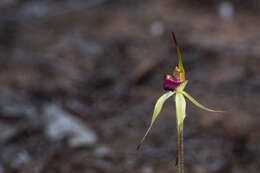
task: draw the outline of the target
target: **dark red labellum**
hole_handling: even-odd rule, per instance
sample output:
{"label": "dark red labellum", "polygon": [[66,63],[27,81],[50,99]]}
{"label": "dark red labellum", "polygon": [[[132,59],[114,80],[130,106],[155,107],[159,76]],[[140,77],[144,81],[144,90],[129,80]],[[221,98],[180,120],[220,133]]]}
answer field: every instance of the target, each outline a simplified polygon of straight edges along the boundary
{"label": "dark red labellum", "polygon": [[164,82],[163,86],[164,90],[171,91],[175,91],[178,86],[183,82],[179,81],[178,81],[174,79],[169,75],[166,75],[164,78]]}

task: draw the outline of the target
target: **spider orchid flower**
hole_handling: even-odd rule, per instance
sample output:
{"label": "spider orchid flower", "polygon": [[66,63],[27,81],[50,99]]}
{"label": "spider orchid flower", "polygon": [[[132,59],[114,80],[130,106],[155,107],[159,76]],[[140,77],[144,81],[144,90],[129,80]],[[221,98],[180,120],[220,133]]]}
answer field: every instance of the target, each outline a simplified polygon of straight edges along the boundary
{"label": "spider orchid flower", "polygon": [[164,78],[164,82],[163,86],[164,90],[168,91],[160,97],[157,101],[155,105],[153,114],[151,122],[149,127],[137,148],[138,149],[139,149],[150,131],[163,106],[164,102],[170,97],[174,97],[175,100],[176,110],[177,127],[178,133],[178,150],[177,148],[178,154],[177,152],[176,166],[179,162],[179,169],[181,173],[183,173],[183,153],[182,155],[183,146],[182,142],[183,136],[182,131],[183,133],[183,123],[186,116],[186,104],[185,97],[193,103],[198,107],[207,111],[214,112],[224,112],[222,111],[218,111],[207,108],[198,102],[190,95],[186,92],[184,90],[188,82],[189,81],[185,79],[185,71],[182,62],[181,52],[177,42],[176,39],[175,35],[172,31],[172,36],[176,46],[178,58],[178,65],[174,70],[173,75],[166,75]]}

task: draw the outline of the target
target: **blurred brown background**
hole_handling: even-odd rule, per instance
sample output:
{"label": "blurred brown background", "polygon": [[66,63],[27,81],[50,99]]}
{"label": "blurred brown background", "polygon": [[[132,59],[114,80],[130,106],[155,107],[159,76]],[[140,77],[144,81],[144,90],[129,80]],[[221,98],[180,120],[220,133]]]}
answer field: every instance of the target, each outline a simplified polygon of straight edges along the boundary
{"label": "blurred brown background", "polygon": [[170,31],[175,31],[181,49],[189,83],[186,90],[203,104],[211,108],[227,110],[224,114],[208,113],[189,103],[184,129],[184,155],[186,172],[199,173],[240,173],[244,172],[257,173],[260,168],[260,106],[259,102],[260,94],[260,31],[260,3],[256,0],[241,1],[191,0],[178,1],[174,0],[49,0],[0,0],[0,143],[0,173],[162,173],[178,172],[175,166],[176,146],[176,120],[173,99],[168,100],[153,129],[140,151],[134,150],[150,122],[154,104],[158,97],[164,93],[162,86],[164,74],[170,74],[177,63],[176,51],[170,36]]}

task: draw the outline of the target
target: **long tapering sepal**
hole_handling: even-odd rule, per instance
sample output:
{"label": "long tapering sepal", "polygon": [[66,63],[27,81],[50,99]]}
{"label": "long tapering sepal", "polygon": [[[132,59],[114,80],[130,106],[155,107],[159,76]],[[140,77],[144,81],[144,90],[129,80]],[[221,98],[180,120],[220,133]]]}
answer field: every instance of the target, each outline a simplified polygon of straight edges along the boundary
{"label": "long tapering sepal", "polygon": [[141,141],[137,147],[137,149],[139,149],[144,141],[146,137],[149,133],[154,123],[160,112],[162,108],[164,103],[167,99],[175,94],[175,92],[170,91],[166,93],[159,98],[155,105],[153,114],[151,122],[149,127]]}
{"label": "long tapering sepal", "polygon": [[174,32],[171,32],[173,39],[174,40],[177,51],[178,59],[178,67],[180,71],[179,70],[180,74],[180,80],[184,81],[185,79],[185,72],[184,67],[182,62],[182,58],[180,48],[179,46],[175,35]]}
{"label": "long tapering sepal", "polygon": [[204,106],[199,103],[191,96],[186,92],[184,91],[182,91],[182,94],[186,96],[190,101],[198,107],[204,110],[212,112],[225,112],[223,111],[210,109]]}
{"label": "long tapering sepal", "polygon": [[184,97],[182,93],[180,92],[176,92],[175,99],[176,106],[176,110],[177,122],[178,128],[182,128],[183,123],[186,116],[186,102]]}

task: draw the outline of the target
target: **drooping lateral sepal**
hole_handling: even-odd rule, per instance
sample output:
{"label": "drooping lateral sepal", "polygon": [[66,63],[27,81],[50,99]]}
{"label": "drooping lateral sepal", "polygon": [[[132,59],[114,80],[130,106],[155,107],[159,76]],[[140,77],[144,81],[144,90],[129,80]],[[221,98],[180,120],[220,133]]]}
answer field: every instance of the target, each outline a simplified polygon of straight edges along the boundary
{"label": "drooping lateral sepal", "polygon": [[182,129],[182,127],[184,120],[186,116],[186,102],[184,97],[182,93],[180,92],[176,92],[175,98],[176,108],[176,114],[178,129]]}
{"label": "drooping lateral sepal", "polygon": [[183,95],[184,95],[194,104],[198,107],[204,110],[212,112],[225,112],[223,111],[210,109],[204,106],[198,102],[191,96],[186,92],[184,91],[182,91]]}
{"label": "drooping lateral sepal", "polygon": [[145,134],[140,143],[137,147],[138,150],[141,146],[141,145],[144,141],[146,137],[149,133],[156,119],[161,111],[162,108],[164,103],[167,99],[173,95],[174,95],[175,92],[170,91],[166,93],[160,97],[157,101],[155,105],[153,114],[151,122],[149,127]]}

